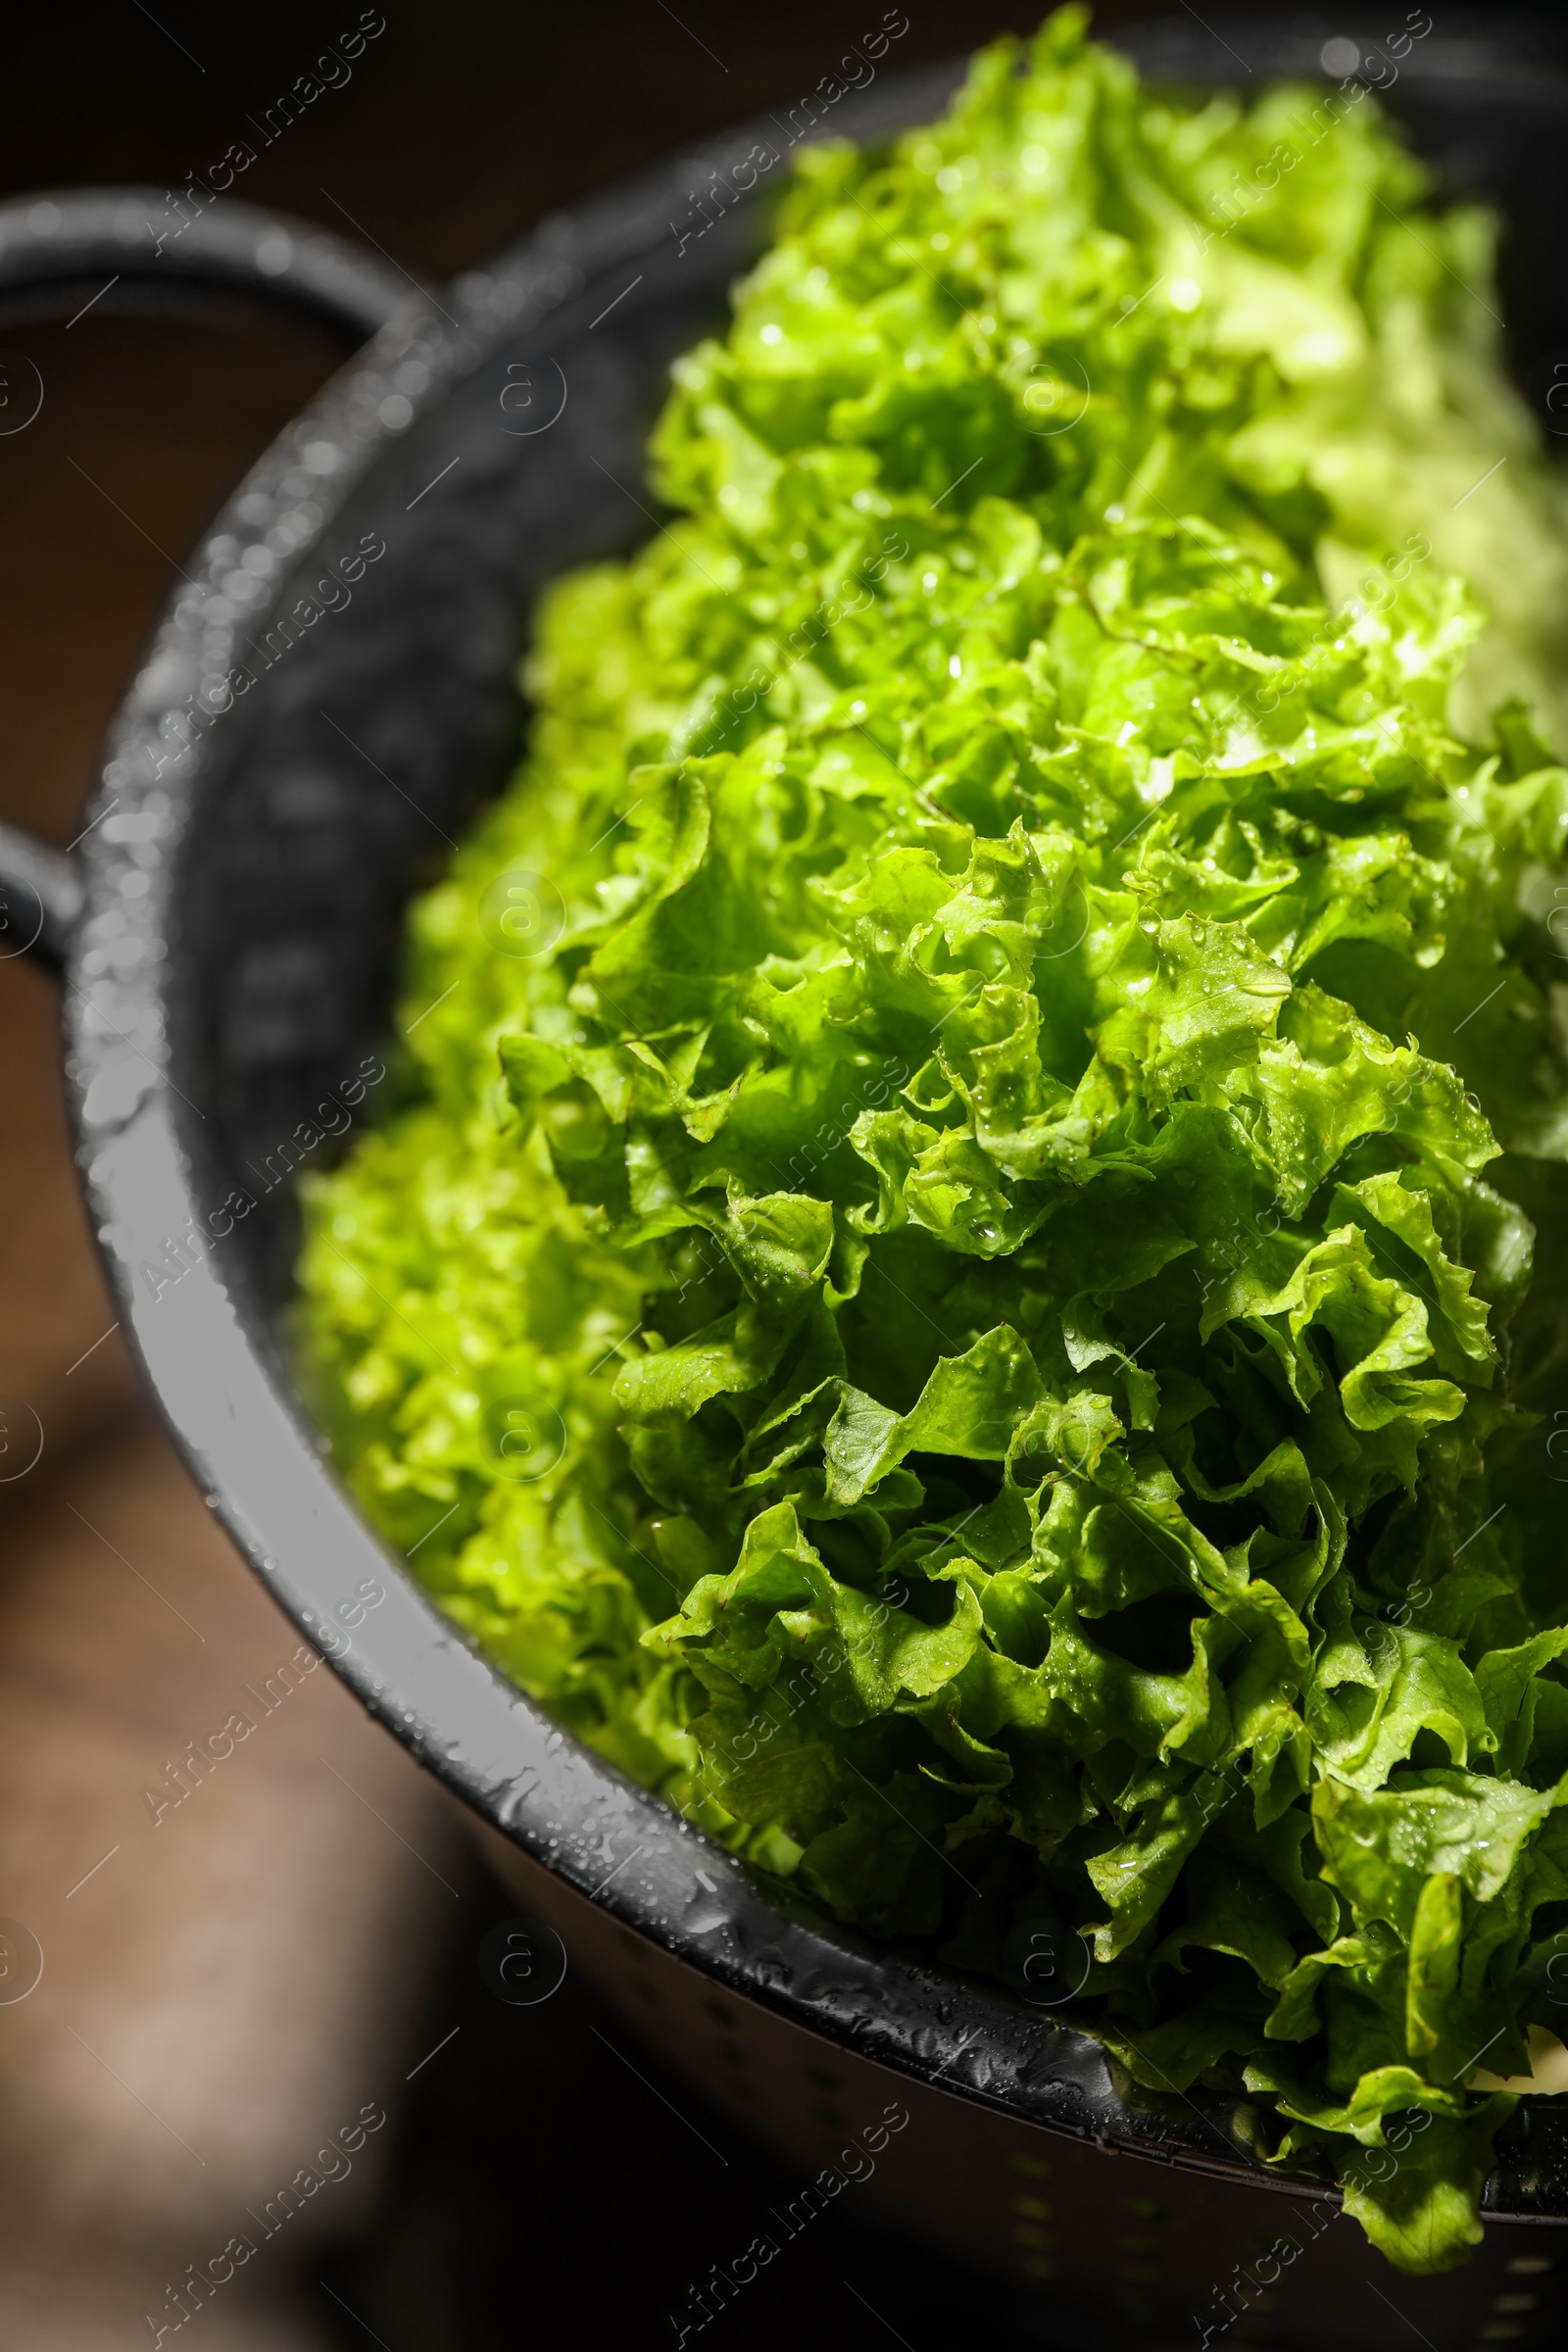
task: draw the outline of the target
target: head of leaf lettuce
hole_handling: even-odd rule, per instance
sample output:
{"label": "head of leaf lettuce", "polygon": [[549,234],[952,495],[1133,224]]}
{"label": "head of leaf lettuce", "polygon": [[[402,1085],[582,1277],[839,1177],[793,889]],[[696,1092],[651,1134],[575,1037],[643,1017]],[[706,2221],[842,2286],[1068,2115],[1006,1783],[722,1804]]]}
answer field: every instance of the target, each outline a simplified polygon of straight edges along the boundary
{"label": "head of leaf lettuce", "polygon": [[1555,1430],[1568,1402],[1562,924],[1568,539],[1562,495],[1500,366],[1486,217],[1433,206],[1424,173],[1356,84],[1188,101],[1147,90],[1064,10],[1031,43],[983,51],[949,116],[879,152],[805,147],[726,332],[682,360],[651,454],[673,522],[636,555],[564,580],[537,614],[528,760],[410,922],[402,1105],[307,1194],[303,1335],[312,1390],[362,1504],[484,1651],[599,1753],[846,1922],[996,1977],[1043,1921],[1085,1938],[1077,2021],[1102,2037],[1137,2097],[1250,2097],[1261,2154],[1337,2180],[1379,2245],[1406,2270],[1463,2260],[1510,2095],[1474,2082],[1525,2071],[1568,1887],[1568,1650]]}

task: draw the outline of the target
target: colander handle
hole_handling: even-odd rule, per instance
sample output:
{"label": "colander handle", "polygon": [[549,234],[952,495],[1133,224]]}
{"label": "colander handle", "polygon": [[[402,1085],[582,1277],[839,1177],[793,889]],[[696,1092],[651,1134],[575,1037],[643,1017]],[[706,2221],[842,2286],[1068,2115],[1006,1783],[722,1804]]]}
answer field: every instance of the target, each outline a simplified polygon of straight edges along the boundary
{"label": "colander handle", "polygon": [[[134,188],[45,193],[0,205],[0,324],[96,308],[167,311],[209,300],[241,298],[283,309],[356,347],[424,297],[420,282],[375,255],[311,223],[223,198],[195,183],[178,194]],[[79,915],[83,891],[70,857],[0,822],[0,960],[23,952],[58,969]],[[31,386],[8,380],[0,388],[6,406],[31,398]]]}
{"label": "colander handle", "polygon": [[67,854],[37,841],[20,829],[0,821],[0,960],[23,953],[54,969],[60,969],[81,909],[83,890],[74,859]]}

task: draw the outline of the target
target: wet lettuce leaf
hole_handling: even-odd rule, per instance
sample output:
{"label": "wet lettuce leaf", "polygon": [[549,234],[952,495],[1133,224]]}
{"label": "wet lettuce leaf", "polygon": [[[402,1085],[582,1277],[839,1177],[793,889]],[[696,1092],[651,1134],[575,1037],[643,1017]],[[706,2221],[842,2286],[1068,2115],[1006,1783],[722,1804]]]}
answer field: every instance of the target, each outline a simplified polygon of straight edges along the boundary
{"label": "wet lettuce leaf", "polygon": [[1431,2271],[1464,2258],[1508,2096],[1472,2084],[1527,2066],[1526,2028],[1558,2016],[1545,1960],[1568,1899],[1568,1637],[1560,1544],[1568,1331],[1559,1267],[1533,1248],[1568,1204],[1561,929],[1568,536],[1561,494],[1500,371],[1485,220],[1433,207],[1425,175],[1358,84],[1190,101],[1146,91],[1071,11],[981,54],[949,116],[879,152],[805,147],[727,332],[680,362],[651,454],[673,521],[635,556],[564,580],[543,605],[527,675],[537,714],[525,766],[411,917],[401,1107],[308,1191],[302,1352],[345,1475],[453,1618],[556,1718],[730,1847],[860,1927],[1015,1984],[1018,1938],[1044,1918],[1082,1934],[1087,1969],[1074,2012],[1145,2090],[1250,2096],[1274,2161],[1330,2175],[1393,2262]]}

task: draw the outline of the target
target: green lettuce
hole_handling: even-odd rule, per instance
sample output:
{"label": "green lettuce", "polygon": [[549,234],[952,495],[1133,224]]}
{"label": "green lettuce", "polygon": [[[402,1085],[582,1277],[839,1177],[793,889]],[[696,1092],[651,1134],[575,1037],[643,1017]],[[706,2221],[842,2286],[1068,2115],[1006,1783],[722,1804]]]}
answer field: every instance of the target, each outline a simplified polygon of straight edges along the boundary
{"label": "green lettuce", "polygon": [[947,118],[878,152],[806,147],[726,333],[681,360],[651,452],[671,522],[637,555],[562,581],[536,617],[528,760],[411,919],[400,1106],[307,1193],[302,1353],[353,1490],[456,1622],[563,1724],[724,1843],[850,1923],[1030,1992],[1016,1956],[1052,1921],[1085,1939],[1074,2010],[1144,2094],[1248,2098],[1270,2160],[1331,2178],[1393,2262],[1431,2271],[1464,2259],[1509,2095],[1474,2083],[1528,2068],[1527,2028],[1555,2018],[1545,1962],[1568,1897],[1568,1685],[1549,1401],[1568,1356],[1564,1285],[1532,1265],[1535,1227],[1568,1207],[1560,956],[1568,559],[1562,495],[1500,370],[1486,217],[1433,208],[1425,175],[1358,85],[1191,101],[1149,92],[1063,9],[1033,41],[984,51]]}

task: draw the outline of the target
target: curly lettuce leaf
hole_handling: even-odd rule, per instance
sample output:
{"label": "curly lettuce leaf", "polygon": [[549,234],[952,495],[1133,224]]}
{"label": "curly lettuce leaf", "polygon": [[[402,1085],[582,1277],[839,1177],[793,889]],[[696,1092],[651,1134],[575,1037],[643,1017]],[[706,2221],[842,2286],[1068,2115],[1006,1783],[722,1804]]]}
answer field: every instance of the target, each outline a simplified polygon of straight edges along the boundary
{"label": "curly lettuce leaf", "polygon": [[1439,2271],[1465,2256],[1507,2098],[1471,2081],[1524,2069],[1568,1878],[1568,1677],[1549,1407],[1568,1375],[1568,1297],[1533,1237],[1568,1206],[1560,930],[1568,545],[1560,493],[1499,371],[1484,221],[1431,206],[1425,176],[1358,87],[1192,101],[1146,91],[1070,10],[980,56],[949,116],[877,152],[808,147],[727,329],[680,362],[652,454],[673,522],[636,556],[564,580],[543,605],[527,674],[537,715],[524,767],[411,917],[403,1106],[307,1193],[303,1341],[319,1408],[363,1504],[459,1624],[560,1721],[729,1846],[858,1926],[1028,1991],[1009,1955],[1042,1917],[1079,1930],[1090,1961],[1075,2012],[1143,2089],[1250,2097],[1273,2162],[1326,2173],[1396,2265]]}

